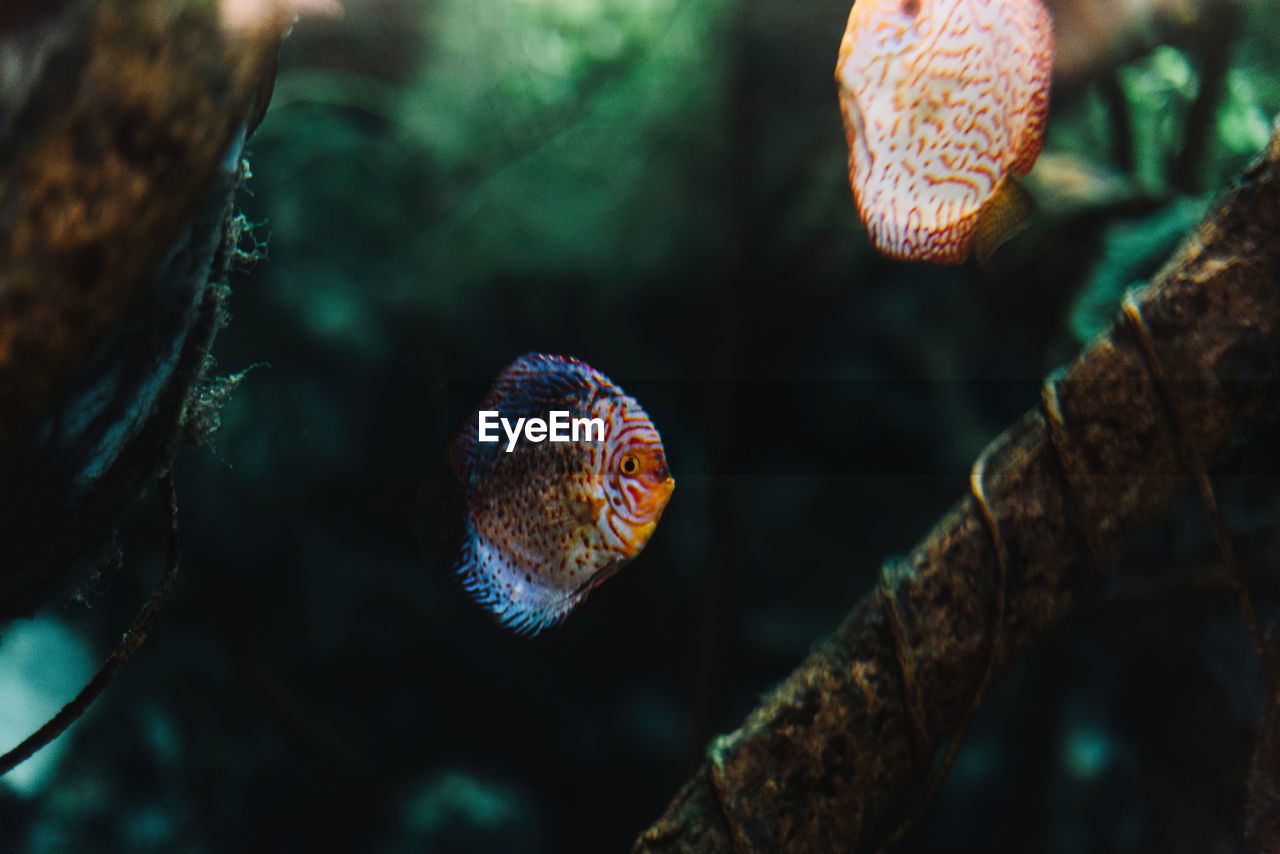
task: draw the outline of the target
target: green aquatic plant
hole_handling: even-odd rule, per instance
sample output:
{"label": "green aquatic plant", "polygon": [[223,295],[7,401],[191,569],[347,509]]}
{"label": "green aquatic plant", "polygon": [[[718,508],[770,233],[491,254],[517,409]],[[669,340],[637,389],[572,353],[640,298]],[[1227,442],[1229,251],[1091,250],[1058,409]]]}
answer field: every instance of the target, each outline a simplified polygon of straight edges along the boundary
{"label": "green aquatic plant", "polygon": [[1169,186],[1168,165],[1186,137],[1185,120],[1190,107],[1199,91],[1200,79],[1196,69],[1183,51],[1169,45],[1160,45],[1147,57],[1120,68],[1118,72],[1121,87],[1128,100],[1137,178],[1148,191],[1158,194],[1165,192]]}
{"label": "green aquatic plant", "polygon": [[1069,311],[1068,324],[1077,344],[1084,345],[1109,326],[1126,290],[1148,279],[1190,229],[1203,215],[1209,203],[1206,199],[1187,197],[1172,202],[1151,215],[1130,220],[1115,220],[1105,229],[1100,253],[1092,273],[1081,286]]}

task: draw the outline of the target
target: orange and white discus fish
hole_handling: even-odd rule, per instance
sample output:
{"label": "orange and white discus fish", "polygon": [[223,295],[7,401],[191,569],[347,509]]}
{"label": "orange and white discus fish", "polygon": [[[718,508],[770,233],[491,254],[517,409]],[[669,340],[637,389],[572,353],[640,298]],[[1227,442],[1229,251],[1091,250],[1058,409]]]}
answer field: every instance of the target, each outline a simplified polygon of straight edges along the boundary
{"label": "orange and white discus fish", "polygon": [[1023,226],[1031,200],[1010,178],[1028,173],[1042,150],[1054,49],[1050,16],[1038,0],[855,0],[840,48],[836,76],[849,149],[849,176],[858,211],[876,249],[891,257],[945,264],[964,262],[976,238],[979,261]]}
{"label": "orange and white discus fish", "polygon": [[[563,620],[595,588],[640,552],[652,535],[674,488],[659,434],[642,407],[604,375],[576,359],[531,352],[517,359],[497,377],[475,416],[456,432],[449,453],[450,466],[465,490],[466,529],[457,571],[466,590],[505,626],[520,634],[534,634]],[[568,441],[553,441],[556,413]],[[520,440],[521,423],[530,424],[533,418],[543,422],[538,431],[526,426]],[[564,420],[581,422],[571,432]]]}

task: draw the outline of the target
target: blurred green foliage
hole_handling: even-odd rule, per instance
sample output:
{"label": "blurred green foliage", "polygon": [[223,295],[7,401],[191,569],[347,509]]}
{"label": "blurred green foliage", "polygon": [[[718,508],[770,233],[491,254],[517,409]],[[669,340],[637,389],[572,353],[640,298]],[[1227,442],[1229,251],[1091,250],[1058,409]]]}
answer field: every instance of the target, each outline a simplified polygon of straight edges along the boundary
{"label": "blurred green foliage", "polygon": [[[394,84],[336,71],[282,70],[275,105],[253,145],[259,151],[287,145],[289,169],[262,175],[263,191],[287,205],[269,212],[277,231],[314,241],[361,242],[369,252],[349,257],[355,268],[332,271],[342,280],[375,278],[380,284],[373,299],[397,301],[414,309],[434,310],[468,287],[508,271],[573,271],[600,277],[612,289],[652,277],[689,243],[705,241],[716,228],[715,196],[705,179],[723,124],[723,105],[718,102],[724,63],[711,38],[727,6],[722,2],[589,2],[578,0],[446,0],[420,12],[431,23],[419,66]],[[328,171],[315,193],[281,192],[299,169]],[[344,199],[352,216],[332,221]]]}
{"label": "blurred green foliage", "polygon": [[[1278,48],[1274,2],[1244,3],[1241,39],[1233,43],[1221,91],[1209,127],[1190,127],[1195,99],[1203,96],[1204,55],[1193,45],[1162,44],[1115,69],[1128,114],[1118,119],[1096,86],[1051,125],[1050,145],[1095,160],[1098,152],[1112,151],[1117,120],[1125,122],[1131,132],[1133,172],[1129,177],[1136,209],[1115,211],[1104,223],[1098,252],[1087,275],[1078,283],[1067,322],[1074,338],[1082,346],[1111,323],[1125,289],[1144,283],[1238,172],[1264,148],[1271,132],[1271,120],[1280,104],[1280,69],[1269,50]],[[1192,196],[1177,187],[1199,183],[1194,176],[1177,175],[1174,171],[1190,134],[1204,134],[1207,140],[1203,166],[1205,192]]]}
{"label": "blurred green foliage", "polygon": [[1109,326],[1116,315],[1120,301],[1127,289],[1143,285],[1156,273],[1187,233],[1207,211],[1209,200],[1199,197],[1183,197],[1174,200],[1150,216],[1116,221],[1103,235],[1101,253],[1093,268],[1093,273],[1084,281],[1069,315],[1070,331],[1081,346],[1085,345]]}

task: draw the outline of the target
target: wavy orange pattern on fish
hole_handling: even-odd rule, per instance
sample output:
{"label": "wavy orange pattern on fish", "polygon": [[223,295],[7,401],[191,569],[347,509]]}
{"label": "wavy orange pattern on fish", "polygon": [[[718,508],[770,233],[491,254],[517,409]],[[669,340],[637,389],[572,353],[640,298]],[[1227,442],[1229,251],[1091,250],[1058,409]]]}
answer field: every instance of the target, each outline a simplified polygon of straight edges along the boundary
{"label": "wavy orange pattern on fish", "polygon": [[999,199],[1010,175],[1023,175],[1031,169],[1043,146],[1053,51],[1051,20],[1039,0],[859,0],[853,5],[835,69],[849,149],[849,178],[859,213],[875,247],[889,257],[956,264],[968,257],[983,211]]}

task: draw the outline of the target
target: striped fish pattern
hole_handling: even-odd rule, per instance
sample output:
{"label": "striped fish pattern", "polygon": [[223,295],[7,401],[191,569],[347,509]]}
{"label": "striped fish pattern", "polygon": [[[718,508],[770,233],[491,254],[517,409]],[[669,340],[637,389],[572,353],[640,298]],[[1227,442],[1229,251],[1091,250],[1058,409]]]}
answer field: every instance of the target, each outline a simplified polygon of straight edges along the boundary
{"label": "striped fish pattern", "polygon": [[1026,215],[1010,216],[1010,205],[1026,207],[1027,198],[1009,180],[1030,171],[1043,146],[1053,55],[1052,21],[1039,0],[855,0],[840,48],[836,76],[849,151],[849,179],[859,213],[877,250],[893,258],[945,264],[962,262],[969,254],[976,235],[983,239],[982,218],[988,213],[990,249],[1020,227]]}
{"label": "striped fish pattern", "polygon": [[561,622],[596,587],[636,556],[650,539],[674,488],[660,435],[641,405],[605,376],[575,358],[530,352],[515,361],[499,375],[477,411],[496,411],[509,420],[532,417],[547,419],[552,410],[568,411],[571,418],[600,418],[604,432],[569,442],[519,442],[509,454],[503,442],[479,442],[476,416],[456,432],[449,453],[450,466],[465,490],[466,533],[456,570],[464,588],[504,626],[519,634],[532,635]]}

